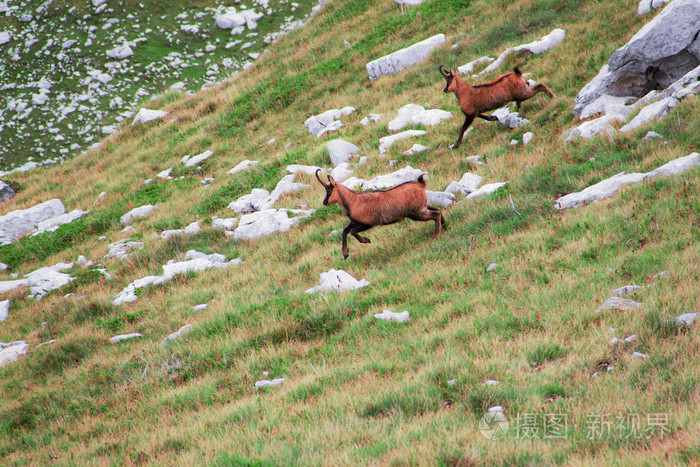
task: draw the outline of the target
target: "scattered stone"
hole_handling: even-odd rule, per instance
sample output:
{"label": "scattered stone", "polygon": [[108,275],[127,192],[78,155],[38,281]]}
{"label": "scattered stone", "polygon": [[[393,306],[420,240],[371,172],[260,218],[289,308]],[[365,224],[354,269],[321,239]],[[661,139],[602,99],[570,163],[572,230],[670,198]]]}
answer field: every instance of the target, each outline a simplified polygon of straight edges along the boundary
{"label": "scattered stone", "polygon": [[618,344],[619,343],[619,339],[616,337],[610,338],[609,345],[613,346]]}
{"label": "scattered stone", "polygon": [[501,182],[497,183],[487,184],[477,190],[467,195],[465,199],[474,199],[493,194],[500,188],[506,185],[509,182]]}
{"label": "scattered stone", "polygon": [[134,118],[132,125],[133,126],[137,124],[144,123],[154,120],[163,118],[168,115],[168,112],[156,110],[150,110],[142,107]]}
{"label": "scattered stone", "polygon": [[[268,209],[244,215],[240,220],[239,225],[234,232],[234,239],[239,240],[252,240],[278,232],[286,232],[303,218],[311,215],[316,210],[307,210]],[[296,217],[289,217],[290,213]]]}
{"label": "scattered stone", "polygon": [[519,143],[519,141],[514,139],[512,139],[509,144],[510,144],[510,146],[514,147],[518,145]]}
{"label": "scattered stone", "polygon": [[341,183],[348,188],[357,190],[360,189],[365,191],[391,188],[405,182],[414,181],[424,172],[419,169],[415,169],[410,166],[406,166],[406,167],[389,174],[378,176],[369,181],[353,177]]}
{"label": "scattered stone", "polygon": [[186,167],[191,167],[196,166],[213,155],[213,151],[209,150],[204,152],[193,157],[187,156],[183,157],[182,161]]}
{"label": "scattered stone", "polygon": [[667,114],[669,110],[673,109],[679,101],[673,97],[668,97],[666,98],[642,108],[638,115],[620,129],[621,132],[625,132],[633,130],[655,119],[661,118]]}
{"label": "scattered stone", "polygon": [[0,245],[10,244],[17,238],[23,235],[31,232],[42,222],[58,216],[62,215],[66,212],[63,203],[58,199],[53,199],[26,209],[12,211],[0,217]]}
{"label": "scattered stone", "polygon": [[498,263],[491,263],[488,267],[486,271],[487,273],[492,271],[496,269],[499,265]]}
{"label": "scattered stone", "polygon": [[356,109],[352,107],[347,106],[340,109],[331,109],[319,115],[309,117],[304,124],[311,134],[317,137],[320,137],[327,132],[337,130],[343,126],[342,122],[339,120],[342,116],[349,115],[355,112]]}
{"label": "scattered stone", "polygon": [[160,236],[163,239],[168,239],[176,235],[194,235],[198,233],[201,229],[199,222],[193,222],[183,229],[171,230],[167,230],[162,232]]}
{"label": "scattered stone", "polygon": [[315,175],[316,171],[322,169],[317,166],[313,166],[296,164],[292,164],[287,166],[285,170],[288,174],[292,174],[303,173],[307,175]]}
{"label": "scattered stone", "polygon": [[26,354],[29,347],[27,341],[13,341],[15,342],[6,343],[0,342],[0,367],[18,361],[20,356]]}
{"label": "scattered stone", "polygon": [[610,197],[616,193],[622,186],[632,183],[637,183],[661,175],[677,175],[696,166],[700,165],[700,153],[692,153],[687,156],[682,157],[669,162],[654,170],[646,173],[639,173],[627,174],[623,172],[588,187],[580,192],[571,193],[557,199],[554,207],[559,210],[578,207],[582,205]]}
{"label": "scattered stone", "polygon": [[121,224],[126,224],[130,222],[135,218],[145,217],[152,212],[155,208],[155,206],[148,204],[131,210],[122,216],[120,220]]}
{"label": "scattered stone", "polygon": [[623,311],[632,310],[640,307],[641,303],[628,299],[617,297],[609,297],[596,311],[596,313],[600,312],[604,310],[616,310]]}
{"label": "scattered stone", "polygon": [[113,59],[117,60],[121,60],[128,57],[133,55],[133,51],[128,44],[124,44],[106,52],[107,56]]}
{"label": "scattered stone", "polygon": [[53,339],[46,342],[40,343],[40,344],[36,346],[34,350],[35,350],[43,346],[51,344],[57,342],[57,339]]}
{"label": "scattered stone", "polygon": [[634,285],[627,285],[622,287],[621,287],[614,290],[612,292],[613,295],[619,297],[630,294],[642,289],[643,288],[642,286]]}
{"label": "scattered stone", "polygon": [[675,319],[675,324],[678,326],[684,325],[689,326],[693,324],[697,318],[698,317],[698,313],[687,313],[679,315]]}
{"label": "scattered stone", "polygon": [[628,343],[632,343],[637,341],[638,339],[637,335],[636,334],[632,334],[624,339],[625,342]]}
{"label": "scattered stone", "polygon": [[384,115],[382,114],[378,114],[370,113],[368,117],[363,118],[360,122],[361,125],[366,126],[370,125],[373,121],[375,123]]}
{"label": "scattered stone", "polygon": [[166,347],[169,342],[177,339],[186,333],[192,330],[193,326],[191,324],[187,324],[183,326],[177,331],[172,333],[165,338],[161,343],[161,347]]}
{"label": "scattered stone", "polygon": [[643,138],[643,140],[660,139],[665,139],[661,135],[653,131],[649,131]]}
{"label": "scattered stone", "polygon": [[536,54],[540,54],[551,49],[563,41],[565,37],[565,30],[557,28],[553,30],[550,34],[546,35],[542,39],[508,49],[501,53],[498,58],[481,72],[478,75],[482,75],[490,72],[498,68],[504,61],[507,56],[515,52]]}
{"label": "scattered stone", "polygon": [[359,147],[349,142],[342,139],[336,139],[326,143],[332,165],[337,166],[350,160],[353,156],[357,156],[359,153]]}
{"label": "scattered stone", "polygon": [[142,337],[142,334],[138,333],[129,333],[131,334],[126,334],[114,336],[115,337],[110,338],[110,342],[113,343],[118,343],[122,341],[127,340],[138,337]]}
{"label": "scattered stone", "polygon": [[8,269],[10,267],[5,263],[1,263],[0,261],[0,271],[4,271]]}
{"label": "scattered stone", "polygon": [[654,278],[660,278],[665,276],[669,274],[669,272],[667,271],[662,271],[654,276]]}
{"label": "scattered stone", "polygon": [[427,190],[427,196],[428,204],[433,206],[448,207],[452,205],[456,196],[452,193],[446,192],[441,192],[431,191]]}
{"label": "scattered stone", "polygon": [[632,353],[632,359],[647,359],[650,357],[647,355],[636,351]]}
{"label": "scattered stone", "polygon": [[170,173],[172,172],[173,168],[171,167],[161,172],[156,175],[157,178],[165,179],[169,177],[170,177]]}
{"label": "scattered stone", "polygon": [[145,287],[149,285],[156,285],[171,280],[176,276],[190,272],[198,272],[213,268],[218,269],[240,264],[242,260],[238,258],[230,261],[226,261],[226,256],[219,254],[212,254],[208,255],[194,250],[188,250],[183,261],[170,260],[167,264],[162,266],[164,274],[155,276],[146,276],[131,283],[120,292],[111,303],[117,307],[124,303],[133,302],[139,298],[135,293],[137,289]]}
{"label": "scattered stone", "polygon": [[227,174],[231,175],[240,172],[253,166],[258,164],[261,161],[257,161],[245,160],[236,165],[236,166],[227,172]]}
{"label": "scattered stone", "polygon": [[479,159],[483,156],[479,155],[474,155],[476,156],[470,156],[465,159],[470,163],[477,165],[487,165]]}
{"label": "scattered stone", "polygon": [[640,16],[649,13],[652,9],[656,10],[660,8],[671,0],[641,0],[638,6],[637,13]]}
{"label": "scattered stone", "polygon": [[500,383],[496,380],[488,379],[490,380],[486,380],[483,384],[485,386],[494,386],[499,384]]}
{"label": "scattered stone", "polygon": [[429,147],[418,144],[414,144],[411,148],[403,153],[403,155],[409,156],[423,152],[429,149]]}
{"label": "scattered stone", "polygon": [[233,230],[235,226],[236,226],[238,222],[238,218],[218,218],[213,220],[212,224],[212,228],[216,229]]}
{"label": "scattered stone", "polygon": [[462,177],[458,183],[454,181],[450,183],[445,192],[454,193],[469,194],[478,190],[478,186],[482,183],[483,179],[481,176],[467,172]]}
{"label": "scattered stone", "polygon": [[16,194],[15,190],[9,185],[3,181],[1,179],[0,182],[0,203],[8,200],[13,198]]}
{"label": "scattered stone", "polygon": [[445,120],[452,118],[452,113],[439,109],[435,109],[427,110],[422,106],[414,104],[407,104],[398,110],[398,116],[389,122],[388,127],[389,132],[394,132],[402,129],[407,125],[419,125],[434,126]]}
{"label": "scattered stone", "polygon": [[10,306],[10,300],[3,300],[5,301],[0,301],[0,322],[4,321],[8,318],[9,314]]}
{"label": "scattered stone", "polygon": [[393,135],[380,138],[379,150],[380,154],[384,154],[388,148],[389,148],[397,141],[412,137],[422,136],[426,134],[427,132],[423,130],[409,130]]}
{"label": "scattered stone", "polygon": [[531,140],[533,136],[533,133],[531,132],[528,132],[524,133],[522,138],[523,140],[523,145],[527,145]]}
{"label": "scattered stone", "polygon": [[349,163],[341,163],[336,166],[332,171],[330,175],[337,182],[343,182],[354,173],[349,167]]}
{"label": "scattered stone", "polygon": [[493,112],[492,116],[496,117],[501,124],[508,127],[512,129],[528,123],[530,121],[521,117],[520,117],[518,112],[511,112],[508,106],[497,109]]}
{"label": "scattered stone", "polygon": [[452,379],[447,381],[448,386],[454,386],[456,384],[457,380],[456,379]]}
{"label": "scattered stone", "polygon": [[129,238],[127,238],[108,245],[108,254],[104,256],[105,259],[114,258],[122,260],[134,253],[129,253],[133,250],[141,249],[145,243],[133,241]]}
{"label": "scattered stone", "polygon": [[256,382],[255,385],[255,389],[259,389],[263,387],[271,387],[278,386],[287,379],[285,378],[275,378],[277,379],[269,380],[261,380]]}
{"label": "scattered stone", "polygon": [[34,236],[49,231],[54,231],[62,225],[73,222],[88,213],[90,211],[83,211],[79,209],[75,209],[69,213],[62,214],[43,221],[36,225],[36,230],[31,234]]}
{"label": "scattered stone", "polygon": [[404,322],[408,321],[410,317],[410,313],[405,310],[402,312],[394,312],[385,309],[381,313],[377,313],[373,316],[377,319],[389,321]]}
{"label": "scattered stone", "polygon": [[457,68],[458,72],[463,74],[468,75],[472,73],[475,65],[482,63],[490,63],[494,62],[494,59],[487,56],[483,56],[462,66]]}
{"label": "scattered stone", "polygon": [[371,62],[367,63],[366,67],[370,80],[374,80],[383,75],[394,75],[406,68],[422,62],[427,59],[434,49],[446,42],[446,38],[443,34],[439,34],[406,48],[380,58]]}
{"label": "scattered stone", "polygon": [[201,311],[205,310],[208,306],[208,304],[204,303],[206,304],[202,304],[194,306],[192,308],[193,311]]}
{"label": "scattered stone", "polygon": [[328,272],[320,274],[320,284],[305,291],[309,294],[320,292],[329,291],[341,292],[347,290],[352,290],[362,288],[370,285],[370,282],[365,279],[359,281],[343,270],[330,269]]}

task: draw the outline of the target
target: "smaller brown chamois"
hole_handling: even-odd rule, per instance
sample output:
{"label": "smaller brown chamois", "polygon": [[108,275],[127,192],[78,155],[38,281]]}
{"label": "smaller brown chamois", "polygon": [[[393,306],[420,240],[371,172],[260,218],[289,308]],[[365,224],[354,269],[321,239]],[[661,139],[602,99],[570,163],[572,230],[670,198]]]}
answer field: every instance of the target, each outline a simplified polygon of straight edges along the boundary
{"label": "smaller brown chamois", "polygon": [[356,192],[335,181],[332,177],[328,174],[328,184],[324,183],[319,176],[320,168],[316,172],[316,177],[327,192],[322,204],[326,206],[338,202],[351,220],[342,233],[342,253],[345,260],[348,256],[347,235],[352,234],[360,243],[370,243],[370,239],[358,234],[375,226],[392,224],[400,221],[407,217],[417,221],[435,220],[435,230],[432,238],[439,238],[441,231],[441,226],[446,221],[440,210],[427,204],[426,182],[424,174],[420,174],[417,181],[406,182],[387,190],[377,190],[362,192]]}
{"label": "smaller brown chamois", "polygon": [[551,98],[556,97],[544,84],[537,84],[530,86],[523,80],[521,71],[515,66],[514,71],[504,74],[489,82],[472,86],[467,84],[451,70],[448,72],[443,69],[443,65],[439,65],[439,70],[446,81],[444,93],[453,92],[458,99],[461,109],[465,115],[465,120],[460,130],[459,136],[452,148],[456,149],[460,146],[464,134],[466,130],[476,117],[491,121],[497,120],[495,116],[482,114],[484,112],[496,109],[505,105],[514,100],[519,111],[521,102],[529,99],[539,92],[544,92]]}

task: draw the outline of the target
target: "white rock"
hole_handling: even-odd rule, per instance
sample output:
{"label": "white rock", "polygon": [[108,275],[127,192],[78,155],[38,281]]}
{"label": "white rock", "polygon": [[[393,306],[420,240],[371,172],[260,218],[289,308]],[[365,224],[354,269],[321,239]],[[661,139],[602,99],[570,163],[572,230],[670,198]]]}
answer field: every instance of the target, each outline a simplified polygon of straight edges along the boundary
{"label": "white rock", "polygon": [[177,339],[186,333],[192,330],[193,326],[191,324],[187,324],[183,326],[177,331],[172,333],[165,338],[161,343],[161,347],[166,347],[169,342]]}
{"label": "white rock", "polygon": [[692,325],[697,318],[698,317],[698,313],[687,313],[680,315],[675,318],[675,324],[678,326],[682,325],[686,325],[688,326]]}
{"label": "white rock", "polygon": [[487,269],[486,272],[490,272],[496,269],[499,265],[498,263],[490,263],[490,264]]}
{"label": "white rock", "polygon": [[494,62],[494,59],[487,56],[483,56],[462,66],[457,68],[458,72],[463,74],[468,75],[472,73],[475,66],[480,63],[490,63]]}
{"label": "white rock", "polygon": [[117,60],[121,60],[128,57],[133,55],[133,51],[129,45],[125,44],[118,46],[113,49],[106,51],[108,57]]}
{"label": "white rock", "polygon": [[7,344],[0,342],[0,367],[15,362],[19,360],[19,356],[26,354],[29,347],[27,341],[16,341]]}
{"label": "white rock", "polygon": [[583,120],[588,118],[597,114],[610,115],[618,115],[620,120],[624,121],[635,108],[635,106],[629,105],[630,97],[621,97],[604,94],[599,97],[585,107],[582,111],[579,118]]}
{"label": "white rock", "polygon": [[499,384],[500,383],[496,380],[488,379],[490,380],[486,380],[483,384],[485,386],[494,386]]}
{"label": "white rock", "polygon": [[343,270],[330,269],[328,272],[320,274],[320,284],[305,291],[309,294],[320,292],[329,291],[341,292],[347,290],[352,290],[362,288],[370,285],[370,282],[365,279],[359,281]]}
{"label": "white rock", "polygon": [[570,130],[565,142],[568,142],[578,137],[589,139],[601,133],[610,133],[615,131],[615,129],[612,125],[613,122],[618,121],[625,121],[624,117],[618,114],[612,115],[605,115],[590,121],[585,122]]}
{"label": "white rock", "polygon": [[389,132],[394,132],[402,129],[407,125],[421,125],[431,126],[436,125],[445,120],[452,118],[452,113],[439,109],[426,110],[424,107],[414,104],[407,104],[398,110],[398,116],[390,121],[388,125]]}
{"label": "white rock", "polygon": [[374,318],[382,320],[400,322],[404,322],[408,321],[410,317],[410,313],[405,310],[402,312],[393,312],[389,310],[385,309],[381,312],[383,313],[378,313],[374,314]]}
{"label": "white rock", "polygon": [[616,297],[609,297],[596,311],[596,313],[606,310],[610,309],[615,310],[632,310],[640,307],[642,304],[633,300]]}
{"label": "white rock", "polygon": [[342,183],[343,185],[349,188],[356,189],[360,188],[365,191],[370,190],[387,189],[409,181],[415,181],[424,172],[419,169],[415,169],[410,166],[405,167],[389,174],[378,176],[371,180],[367,181],[360,179],[349,179]]}
{"label": "white rock", "polygon": [[12,36],[12,31],[4,31],[0,32],[0,45],[6,44],[7,43],[11,40]]}
{"label": "white rock", "polygon": [[38,302],[46,293],[59,288],[75,279],[68,274],[60,272],[64,270],[73,268],[73,263],[59,263],[53,266],[43,267],[25,275],[26,279],[26,285],[31,288],[29,297],[34,297]]}
{"label": "white rock", "polygon": [[280,384],[286,380],[286,378],[275,378],[277,379],[269,380],[262,380],[258,381],[254,384],[256,389],[260,389],[262,387],[272,387],[280,385]]}
{"label": "white rock", "polygon": [[384,115],[382,114],[378,114],[370,113],[368,117],[363,118],[360,122],[361,125],[366,126],[370,125],[373,121],[375,123]]}
{"label": "white rock", "polygon": [[531,140],[533,136],[533,133],[531,132],[527,132],[523,134],[523,145],[527,145]]}
{"label": "white rock", "polygon": [[134,218],[138,218],[145,217],[152,212],[155,208],[155,206],[149,204],[135,208],[131,210],[122,216],[120,220],[121,224],[126,224],[130,222]]}
{"label": "white rock", "polygon": [[226,173],[230,175],[240,172],[253,166],[258,164],[261,161],[257,161],[245,160],[239,163],[233,168]]}
{"label": "white rock", "polygon": [[8,318],[9,314],[10,306],[10,300],[3,300],[5,301],[0,301],[0,322],[4,321]]}
{"label": "white rock", "polygon": [[141,108],[135,117],[132,123],[132,126],[141,123],[145,123],[154,120],[164,118],[169,113],[164,111],[145,109],[147,108]]}
{"label": "white rock", "polygon": [[422,62],[429,57],[432,51],[439,46],[446,42],[446,37],[442,34],[438,34],[404,49],[395,52],[368,63],[366,67],[370,80],[374,80],[383,75],[394,75],[406,68]]}
{"label": "white rock", "polygon": [[201,311],[205,310],[208,306],[208,304],[204,303],[206,304],[202,304],[194,306],[192,308],[193,311]]}
{"label": "white rock", "polygon": [[342,139],[337,139],[326,142],[326,144],[332,164],[335,166],[346,162],[354,156],[359,155],[359,147],[349,142]]}
{"label": "white rock", "polygon": [[353,170],[350,169],[348,163],[340,163],[333,169],[330,175],[337,182],[342,182],[344,181],[353,174]]}
{"label": "white rock", "polygon": [[34,230],[39,223],[65,213],[65,208],[60,199],[53,199],[26,209],[12,211],[0,217],[0,245],[12,243],[15,239]]}
{"label": "white rock", "polygon": [[217,229],[229,230],[233,230],[238,222],[238,218],[218,218],[213,220],[212,224],[212,228]]}
{"label": "white rock", "polygon": [[501,124],[508,127],[512,129],[520,126],[530,122],[526,119],[520,117],[518,112],[510,112],[509,107],[503,107],[496,110],[492,113],[492,116],[496,117]]}
{"label": "white rock", "polygon": [[495,192],[500,188],[509,182],[501,182],[497,183],[487,184],[475,191],[470,193],[466,197],[466,199],[474,199],[493,194]]}
{"label": "white rock", "polygon": [[421,136],[425,135],[427,132],[423,130],[408,130],[403,132],[388,136],[380,138],[379,150],[380,154],[384,154],[388,148],[389,148],[396,142],[407,138]]}
{"label": "white rock", "polygon": [[652,9],[656,10],[666,3],[667,3],[671,0],[641,0],[638,6],[637,13],[639,16],[649,13]]}
{"label": "white rock", "polygon": [[194,235],[198,233],[201,229],[199,222],[193,222],[183,229],[169,230],[163,231],[160,236],[163,239],[168,239],[174,236],[179,235]]}
{"label": "white rock", "polygon": [[481,75],[491,72],[500,66],[508,55],[515,52],[528,52],[534,54],[540,54],[551,49],[563,41],[565,37],[565,30],[557,28],[541,39],[533,42],[508,49],[501,53],[498,58],[480,73],[478,74]]}
{"label": "white rock", "polygon": [[662,136],[657,133],[653,131],[649,131],[643,138],[643,140],[660,139],[664,139],[663,136]]}
{"label": "white rock", "polygon": [[58,227],[65,224],[70,223],[80,218],[89,212],[76,209],[68,213],[62,214],[43,221],[38,224],[37,223],[36,232],[32,235],[36,235],[50,230],[54,230]]}
{"label": "white rock", "polygon": [[451,379],[447,381],[447,384],[450,386],[454,386],[456,384],[457,380],[455,379]]}
{"label": "white rock", "polygon": [[627,184],[636,183],[661,175],[677,175],[696,166],[700,165],[700,153],[692,153],[687,156],[676,159],[652,171],[642,174],[638,173],[630,174],[623,172],[586,188],[580,192],[571,193],[557,199],[554,207],[558,210],[578,207],[585,204],[609,197],[616,193],[619,188]]}
{"label": "white rock", "polygon": [[433,206],[448,207],[452,205],[456,196],[452,193],[444,192],[428,191],[427,192],[427,198],[428,204]]}
{"label": "white rock", "polygon": [[110,338],[110,342],[113,343],[118,343],[122,341],[127,340],[138,337],[142,337],[142,334],[138,333],[129,333],[131,334],[126,334],[114,336],[115,337]]}
{"label": "white rock", "polygon": [[429,149],[429,147],[418,144],[414,144],[411,148],[403,153],[403,155],[409,156],[423,152]]}
{"label": "white rock", "polygon": [[145,243],[133,241],[127,238],[114,243],[108,245],[108,254],[104,257],[105,259],[114,258],[121,260],[129,256],[131,251],[134,250],[141,249]]}
{"label": "white rock", "polygon": [[355,108],[348,106],[338,109],[331,109],[321,114],[310,117],[306,120],[304,124],[311,134],[318,137],[322,136],[326,131],[334,131],[342,127],[342,123],[338,120],[343,116],[350,115],[355,112]]}
{"label": "white rock", "polygon": [[614,296],[621,297],[628,294],[635,292],[642,289],[643,288],[642,286],[634,285],[627,285],[613,290],[612,293]]}
{"label": "white rock", "polygon": [[635,359],[648,359],[649,357],[648,355],[635,351],[634,353],[633,351],[632,358]]}
{"label": "white rock", "polygon": [[317,166],[313,166],[296,164],[292,164],[287,166],[285,170],[288,174],[293,174],[302,173],[308,175],[315,175],[316,171],[322,169]]}
{"label": "white rock", "polygon": [[672,97],[668,97],[662,100],[646,106],[642,108],[638,115],[620,129],[621,132],[625,132],[633,130],[655,119],[661,118],[667,114],[669,110],[673,109],[678,103],[677,99]]}
{"label": "white rock", "polygon": [[[251,240],[255,239],[278,232],[286,232],[303,218],[311,215],[315,210],[304,210],[268,209],[261,211],[244,215],[240,220],[239,225],[234,232],[234,239],[239,240]],[[289,213],[297,216],[295,217],[289,217]]]}
{"label": "white rock", "polygon": [[159,178],[164,179],[169,177],[171,172],[172,172],[173,168],[171,167],[157,174],[156,177]]}
{"label": "white rock", "polygon": [[208,150],[204,152],[193,157],[189,158],[185,161],[185,166],[187,167],[191,167],[196,166],[200,164],[205,160],[212,156],[214,151]]}

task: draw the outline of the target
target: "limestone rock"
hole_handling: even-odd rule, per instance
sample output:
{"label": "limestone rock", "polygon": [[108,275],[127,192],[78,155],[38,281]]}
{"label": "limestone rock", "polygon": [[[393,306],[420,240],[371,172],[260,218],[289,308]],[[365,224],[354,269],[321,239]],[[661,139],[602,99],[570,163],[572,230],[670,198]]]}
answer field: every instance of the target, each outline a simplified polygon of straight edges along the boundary
{"label": "limestone rock", "polygon": [[396,142],[407,138],[421,136],[425,135],[427,132],[423,130],[408,130],[403,132],[388,136],[380,138],[379,150],[380,154],[384,154],[388,148],[389,148]]}
{"label": "limestone rock", "polygon": [[359,153],[359,147],[349,142],[342,139],[337,139],[327,142],[326,144],[333,167],[350,160],[353,156],[357,156]]}
{"label": "limestone rock", "polygon": [[457,68],[458,72],[463,74],[468,75],[472,73],[475,65],[482,63],[490,63],[494,62],[494,59],[487,56],[483,56],[466,64]]}
{"label": "limestone rock", "polygon": [[168,239],[176,235],[194,235],[198,233],[201,229],[199,222],[193,222],[183,229],[169,230],[163,231],[160,235],[162,239]]}
{"label": "limestone rock", "polygon": [[353,170],[349,169],[350,165],[347,163],[340,163],[333,169],[330,175],[337,182],[342,182],[344,181],[353,174]]}
{"label": "limestone rock", "polygon": [[[252,240],[278,232],[286,232],[303,218],[311,215],[315,210],[304,210],[269,209],[244,215],[240,220],[239,224],[234,233],[234,239],[239,240]],[[289,214],[296,215],[290,218]]]}
{"label": "limestone rock", "polygon": [[408,321],[410,317],[410,313],[405,310],[402,312],[394,312],[384,309],[382,313],[378,313],[374,314],[374,318],[387,321],[404,322]]}
{"label": "limestone rock", "polygon": [[439,109],[435,109],[427,110],[422,106],[414,104],[407,104],[398,110],[398,116],[389,122],[388,127],[389,132],[394,132],[402,129],[407,125],[421,125],[431,126],[436,125],[445,120],[452,118],[452,113]]}
{"label": "limestone rock", "polygon": [[342,122],[339,120],[342,116],[349,115],[355,112],[355,108],[348,106],[338,109],[332,109],[318,115],[310,117],[306,120],[304,124],[311,134],[317,137],[321,136],[327,132],[337,130],[343,126]]}
{"label": "limestone rock", "polygon": [[549,34],[538,40],[508,49],[501,53],[498,58],[478,75],[482,75],[490,72],[498,68],[504,61],[507,56],[515,52],[535,54],[540,54],[551,49],[561,43],[565,37],[565,31],[562,29],[556,28]]}
{"label": "limestone rock", "polygon": [[9,185],[1,180],[0,181],[0,203],[8,200],[13,198],[16,194],[15,190]]}
{"label": "limestone rock", "polygon": [[320,284],[305,291],[309,294],[320,292],[329,291],[341,292],[347,290],[353,290],[365,287],[371,284],[365,279],[359,280],[359,281],[343,270],[330,269],[328,272],[320,274]]}
{"label": "limestone rock", "polygon": [[466,199],[474,199],[493,194],[500,188],[509,182],[500,182],[498,183],[486,184],[477,190],[467,195]]}
{"label": "limestone rock", "polygon": [[427,59],[434,49],[446,42],[446,38],[443,34],[439,34],[406,48],[367,63],[366,67],[370,80],[374,80],[383,75],[394,75],[406,68],[422,62]]}
{"label": "limestone rock", "polygon": [[698,317],[698,313],[686,313],[681,315],[680,315],[675,318],[675,323],[677,326],[684,325],[689,326],[693,324],[697,318]]}
{"label": "limestone rock", "polygon": [[142,248],[145,243],[133,241],[129,238],[112,243],[108,247],[108,251],[107,255],[105,255],[104,259],[115,258],[121,260],[129,256],[131,251]]}
{"label": "limestone rock", "polygon": [[255,385],[255,389],[259,389],[263,387],[272,387],[280,385],[280,384],[286,380],[286,378],[275,378],[277,379],[269,380],[261,380],[256,382]]}
{"label": "limestone rock", "polygon": [[366,126],[367,126],[374,122],[375,123],[384,115],[382,114],[378,114],[370,113],[368,117],[363,118],[360,122],[361,125]]}
{"label": "limestone rock", "polygon": [[172,333],[165,338],[161,343],[161,347],[166,347],[169,342],[177,339],[186,333],[192,330],[193,326],[191,324],[187,324],[183,326],[177,331]]}
{"label": "limestone rock", "polygon": [[121,224],[126,224],[130,222],[135,218],[145,217],[152,212],[155,208],[155,206],[149,204],[142,206],[138,207],[131,210],[122,216],[120,220]]}
{"label": "limestone rock", "polygon": [[621,132],[625,132],[633,130],[646,123],[655,119],[661,118],[667,114],[669,110],[673,109],[677,105],[678,100],[672,97],[667,97],[667,98],[646,106],[628,123],[620,129]]}
{"label": "limestone rock", "polygon": [[512,129],[528,123],[530,122],[527,119],[520,117],[518,112],[511,112],[509,107],[503,107],[496,110],[492,113],[492,116],[496,117],[501,124],[508,127]]}
{"label": "limestone rock", "polygon": [[65,213],[65,208],[60,199],[53,199],[26,209],[12,211],[0,217],[0,245],[12,243],[15,239],[34,230],[39,223]]}
{"label": "limestone rock", "polygon": [[612,294],[617,297],[622,297],[622,296],[630,294],[642,289],[643,288],[642,286],[634,285],[627,285],[616,289],[612,291]]}
{"label": "limestone rock", "polygon": [[212,224],[212,228],[217,229],[229,230],[233,230],[235,226],[236,226],[238,222],[238,218],[217,218],[213,220]]}
{"label": "limestone rock", "polygon": [[422,145],[418,144],[414,144],[411,148],[403,153],[403,155],[409,156],[423,152],[429,149],[429,147]]}
{"label": "limestone rock", "polygon": [[445,192],[441,192],[431,191],[427,190],[427,196],[428,204],[433,206],[448,207],[452,205],[455,199],[455,195],[451,193]]}
{"label": "limestone rock", "polygon": [[595,312],[600,312],[604,310],[618,310],[623,311],[632,310],[640,307],[642,304],[633,300],[616,297],[609,297]]}
{"label": "limestone rock", "polygon": [[478,190],[479,185],[482,183],[483,179],[481,176],[467,172],[465,172],[459,182],[451,182],[446,191],[452,193],[469,194]]}
{"label": "limestone rock", "polygon": [[15,342],[6,343],[0,342],[0,367],[15,362],[19,360],[19,356],[26,354],[29,346],[26,341],[13,341]]}
{"label": "limestone rock", "polygon": [[10,300],[2,300],[4,301],[0,301],[0,322],[4,321],[8,318],[9,314],[10,306]]}
{"label": "limestone rock", "polygon": [[213,155],[213,151],[209,150],[192,157],[186,156],[182,161],[186,167],[191,167],[196,166]]}
{"label": "limestone rock", "polygon": [[129,333],[131,334],[126,334],[114,336],[115,337],[110,338],[110,342],[113,343],[118,343],[120,342],[138,337],[142,337],[142,334],[138,333]]}
{"label": "limestone rock", "polygon": [[142,107],[134,118],[132,125],[133,126],[140,123],[145,123],[154,120],[163,118],[168,115],[168,112],[156,110],[150,110]]}
{"label": "limestone rock", "polygon": [[245,160],[239,163],[233,168],[226,173],[230,175],[231,175],[239,172],[258,164],[261,161],[257,161]]}

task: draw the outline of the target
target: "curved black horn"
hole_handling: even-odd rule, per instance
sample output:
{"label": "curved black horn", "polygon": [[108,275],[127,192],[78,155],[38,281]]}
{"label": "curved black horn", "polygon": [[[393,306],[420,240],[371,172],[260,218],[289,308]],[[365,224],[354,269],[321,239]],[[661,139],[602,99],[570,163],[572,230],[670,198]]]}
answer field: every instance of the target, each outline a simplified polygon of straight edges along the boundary
{"label": "curved black horn", "polygon": [[444,65],[439,65],[439,70],[441,74],[445,77],[449,77],[450,75],[450,73],[448,73],[443,69]]}
{"label": "curved black horn", "polygon": [[315,173],[317,179],[321,184],[321,185],[325,187],[327,186],[320,178],[318,174],[321,170],[319,167]]}

